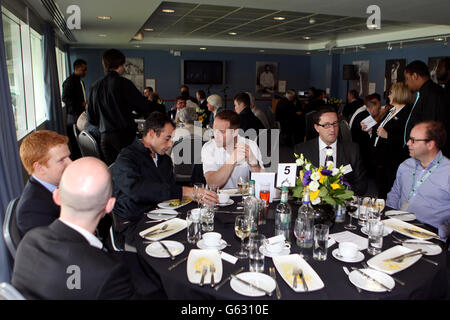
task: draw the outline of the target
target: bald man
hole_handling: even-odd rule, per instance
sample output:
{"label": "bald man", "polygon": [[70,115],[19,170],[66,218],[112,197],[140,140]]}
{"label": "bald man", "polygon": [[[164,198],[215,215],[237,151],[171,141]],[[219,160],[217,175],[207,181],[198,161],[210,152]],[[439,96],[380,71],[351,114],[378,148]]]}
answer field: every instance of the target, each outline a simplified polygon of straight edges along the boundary
{"label": "bald man", "polygon": [[94,235],[95,230],[101,218],[111,211],[115,203],[115,198],[111,197],[112,193],[112,185],[110,173],[106,165],[100,160],[90,157],[85,157],[74,162],[66,168],[62,176],[59,187],[53,194],[53,199],[61,208],[60,217],[48,226],[36,228],[27,233],[21,242],[17,251],[12,280],[12,284],[28,299],[127,299],[134,296],[135,290],[132,284],[129,270],[118,260],[102,250],[102,243]]}

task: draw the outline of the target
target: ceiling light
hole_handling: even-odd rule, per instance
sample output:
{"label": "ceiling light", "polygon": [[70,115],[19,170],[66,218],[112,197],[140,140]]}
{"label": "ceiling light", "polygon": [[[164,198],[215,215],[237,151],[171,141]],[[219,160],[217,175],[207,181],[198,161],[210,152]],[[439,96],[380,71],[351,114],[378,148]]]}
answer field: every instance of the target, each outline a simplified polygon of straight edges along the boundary
{"label": "ceiling light", "polygon": [[309,21],[310,24],[313,24],[317,21],[313,18],[310,18]]}
{"label": "ceiling light", "polygon": [[142,41],[144,37],[142,32],[138,32],[133,38],[135,40]]}
{"label": "ceiling light", "polygon": [[109,16],[97,16],[98,19],[103,20],[111,20],[111,17]]}
{"label": "ceiling light", "polygon": [[274,17],[273,19],[278,21],[282,21],[286,19],[285,17],[277,16],[278,17]]}
{"label": "ceiling light", "polygon": [[152,28],[144,28],[144,31],[149,31],[150,32],[155,30]]}
{"label": "ceiling light", "polygon": [[444,41],[444,38],[442,37],[437,37],[433,39],[436,41]]}
{"label": "ceiling light", "polygon": [[138,45],[135,45],[136,48],[140,48],[142,46]]}
{"label": "ceiling light", "polygon": [[176,11],[172,9],[162,9],[162,12],[167,13],[173,13]]}
{"label": "ceiling light", "polygon": [[392,47],[390,43],[388,43],[388,47],[387,48],[388,50],[392,50]]}
{"label": "ceiling light", "polygon": [[201,47],[198,49],[203,50],[207,50],[207,48],[205,47]]}
{"label": "ceiling light", "polygon": [[312,53],[308,51],[308,52],[305,53],[308,55],[310,55]]}
{"label": "ceiling light", "polygon": [[359,46],[360,49],[366,49],[366,46],[360,45],[362,46]]}
{"label": "ceiling light", "polygon": [[308,36],[303,36],[303,39],[308,40],[310,40],[312,38]]}
{"label": "ceiling light", "polygon": [[266,51],[262,49],[260,50],[258,51],[260,52],[264,52]]}
{"label": "ceiling light", "polygon": [[228,34],[234,36],[238,34],[235,32],[229,32]]}
{"label": "ceiling light", "polygon": [[97,36],[102,37],[106,37],[108,35],[104,34],[100,34]]}

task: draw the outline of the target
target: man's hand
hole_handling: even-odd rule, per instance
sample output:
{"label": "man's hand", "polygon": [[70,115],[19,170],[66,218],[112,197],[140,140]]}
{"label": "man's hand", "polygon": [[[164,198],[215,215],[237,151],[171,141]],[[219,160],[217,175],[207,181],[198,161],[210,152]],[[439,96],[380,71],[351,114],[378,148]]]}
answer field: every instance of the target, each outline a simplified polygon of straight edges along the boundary
{"label": "man's hand", "polygon": [[203,188],[202,187],[199,191],[202,196],[201,197],[201,202],[204,203],[212,205],[214,205],[218,203],[218,198],[217,193],[214,192]]}
{"label": "man's hand", "polygon": [[240,163],[246,160],[246,149],[245,147],[246,145],[242,143],[237,143],[234,150],[228,159],[227,163],[230,164],[235,165]]}

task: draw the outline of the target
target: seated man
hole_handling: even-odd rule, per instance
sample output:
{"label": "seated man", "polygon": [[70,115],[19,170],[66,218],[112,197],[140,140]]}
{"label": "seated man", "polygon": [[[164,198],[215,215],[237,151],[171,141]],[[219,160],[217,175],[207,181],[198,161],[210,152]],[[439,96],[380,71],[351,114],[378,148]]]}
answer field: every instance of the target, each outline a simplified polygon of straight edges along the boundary
{"label": "seated man", "polygon": [[132,284],[130,272],[124,265],[102,249],[102,243],[93,235],[99,220],[113,209],[115,199],[111,198],[112,190],[111,176],[105,164],[96,158],[86,157],[73,162],[64,172],[59,188],[53,194],[54,202],[61,206],[61,212],[60,217],[48,226],[36,228],[27,233],[19,245],[15,260],[12,284],[28,299],[128,299],[134,296],[135,290]]}
{"label": "seated man", "polygon": [[[319,108],[313,117],[314,126],[315,130],[319,133],[319,137],[313,139],[295,146],[295,152],[299,155],[302,153],[315,167],[324,166],[327,158],[334,163],[334,167],[338,168],[342,165],[347,169],[344,178],[350,185],[355,194],[362,196],[367,190],[368,183],[365,170],[362,163],[358,145],[351,142],[341,142],[337,140],[339,132],[339,125],[337,113],[333,106],[326,105]],[[332,154],[331,159],[326,155],[328,149],[332,150]]]}
{"label": "seated man", "polygon": [[[135,235],[134,231],[136,223],[140,220],[144,213],[152,209],[160,202],[171,199],[179,199],[183,197],[193,198],[193,187],[176,185],[172,160],[166,153],[173,145],[172,136],[176,126],[165,113],[153,112],[145,121],[142,141],[136,138],[132,144],[121,151],[112,169],[112,173],[114,185],[114,194],[117,200],[113,211],[114,217],[118,222],[115,231],[120,233],[122,238],[126,243],[133,246]],[[202,189],[201,191],[205,196],[202,201],[217,202],[217,194],[208,190]]]}
{"label": "seated man", "polygon": [[256,130],[256,135],[258,135],[260,130],[265,129],[262,123],[253,113],[250,108],[250,98],[247,93],[243,92],[239,92],[234,98],[234,104],[236,113],[239,115],[240,123],[240,127],[245,134],[247,130],[252,129]]}
{"label": "seated man", "polygon": [[222,99],[219,95],[215,94],[213,94],[207,97],[207,107],[209,112],[210,110],[209,127],[212,128],[213,126],[214,118],[217,113],[224,109],[222,106]]}
{"label": "seated man", "polygon": [[171,110],[168,111],[168,114],[170,118],[171,119],[177,123],[179,122],[179,114],[182,109],[186,108],[186,102],[187,102],[186,98],[182,96],[178,96],[176,99],[176,103],[174,105]]}
{"label": "seated man", "polygon": [[441,151],[446,142],[447,135],[444,127],[442,123],[434,121],[425,121],[415,125],[411,131],[407,144],[411,158],[407,159],[399,166],[394,184],[391,190],[387,195],[386,206],[395,209],[403,210],[414,213],[419,221],[430,225],[438,229],[439,236],[446,239],[450,234],[450,160],[444,156]]}
{"label": "seated man", "polygon": [[234,111],[228,110],[218,112],[214,120],[214,138],[205,144],[202,149],[201,156],[203,167],[204,176],[208,185],[215,185],[220,188],[229,189],[237,188],[238,181],[239,177],[248,177],[249,172],[259,172],[263,171],[263,166],[261,153],[256,143],[239,135],[239,116]]}
{"label": "seated man", "polygon": [[28,181],[23,191],[17,206],[16,212],[17,224],[21,237],[31,229],[40,226],[46,226],[50,224],[59,217],[60,207],[53,202],[52,193],[58,186],[64,170],[71,162],[69,149],[67,144],[68,138],[52,131],[46,130],[39,130],[28,135],[22,142],[20,149],[20,156],[24,167],[31,176]]}

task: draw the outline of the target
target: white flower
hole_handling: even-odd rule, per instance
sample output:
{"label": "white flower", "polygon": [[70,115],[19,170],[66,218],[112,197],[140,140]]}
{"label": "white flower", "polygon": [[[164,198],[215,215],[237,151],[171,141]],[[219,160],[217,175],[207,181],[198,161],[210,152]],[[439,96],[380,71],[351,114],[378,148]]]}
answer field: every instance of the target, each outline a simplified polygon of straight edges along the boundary
{"label": "white flower", "polygon": [[332,168],[334,163],[332,162],[334,161],[327,161],[326,164],[327,169],[328,168]]}
{"label": "white flower", "polygon": [[339,169],[340,172],[343,173],[346,171],[343,165],[341,165]]}
{"label": "white flower", "polygon": [[316,181],[312,181],[311,183],[310,181],[309,187],[310,191],[314,191],[313,192],[317,191],[320,186],[320,184]]}
{"label": "white flower", "polygon": [[340,171],[338,170],[340,169],[334,168],[332,170],[332,176],[334,176],[338,175]]}
{"label": "white flower", "polygon": [[304,160],[300,158],[297,158],[296,163],[298,166],[303,166],[304,162]]}
{"label": "white flower", "polygon": [[307,171],[310,170],[311,166],[310,162],[309,164],[308,162],[305,166],[305,170]]}
{"label": "white flower", "polygon": [[320,204],[321,200],[321,199],[322,198],[318,197],[310,202],[314,205]]}
{"label": "white flower", "polygon": [[333,150],[331,149],[327,149],[326,152],[326,156],[332,156],[333,154]]}
{"label": "white flower", "polygon": [[312,172],[311,179],[311,180],[316,181],[320,179],[320,174],[318,172],[314,172],[313,174]]}

